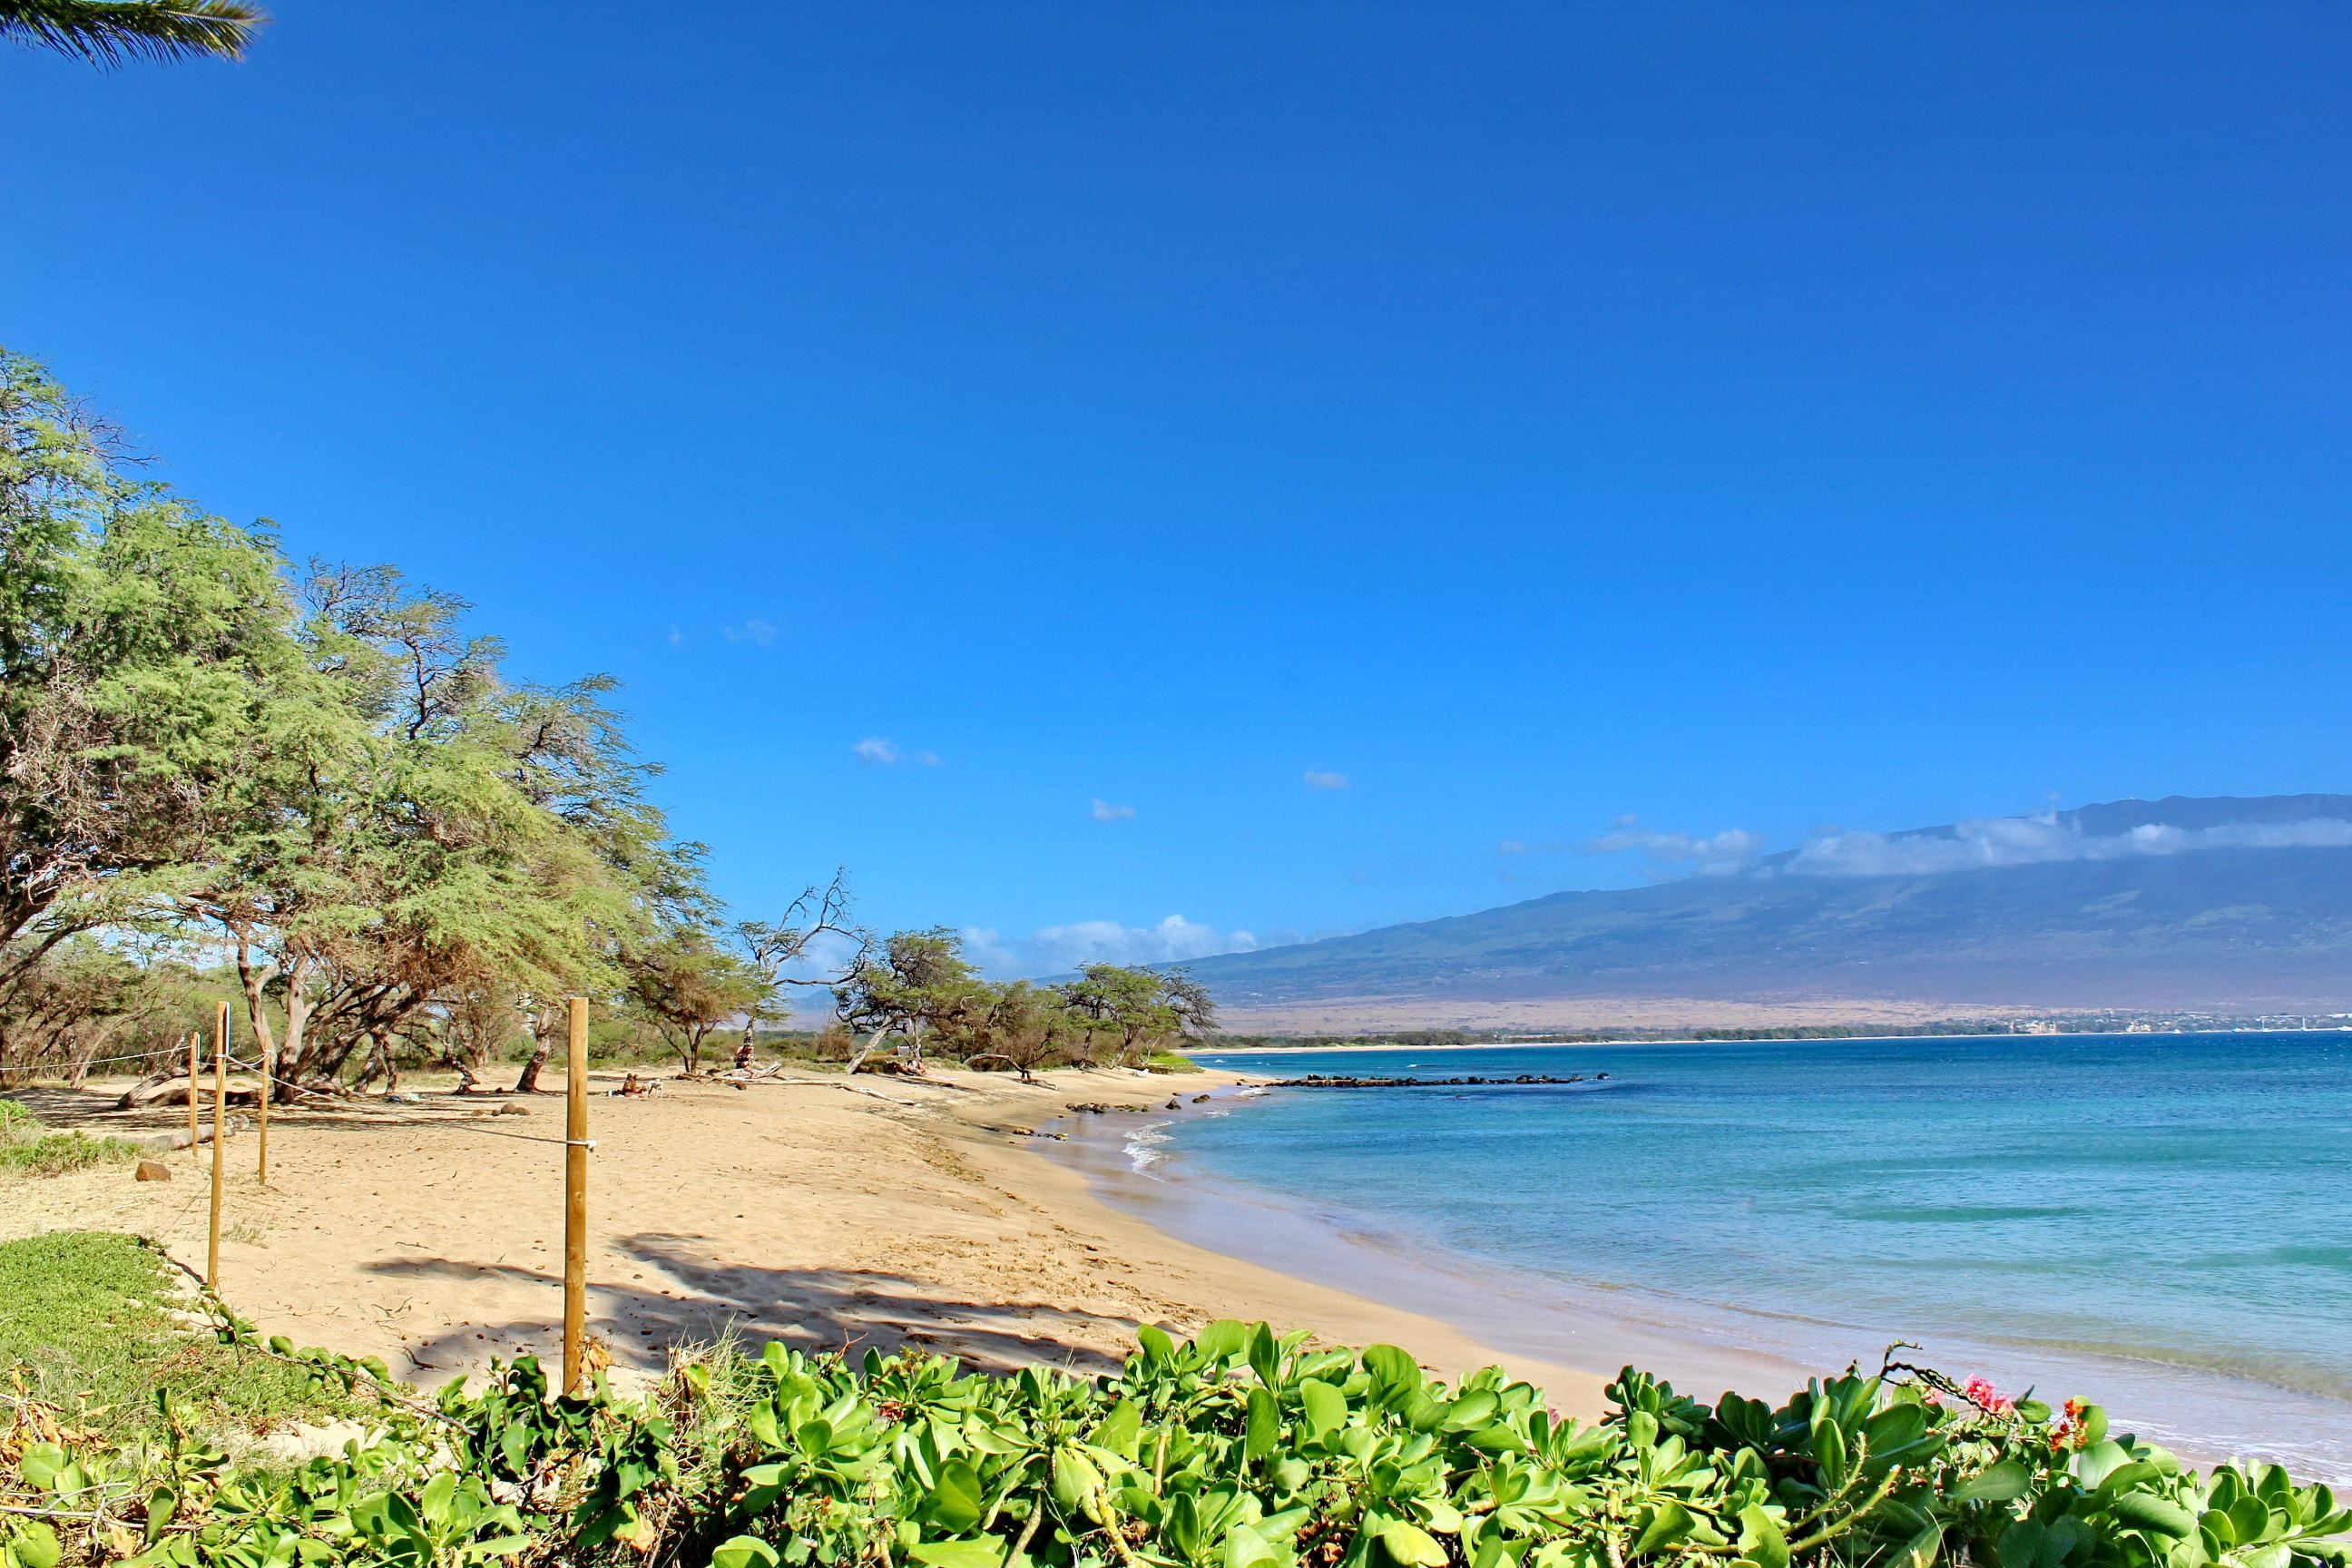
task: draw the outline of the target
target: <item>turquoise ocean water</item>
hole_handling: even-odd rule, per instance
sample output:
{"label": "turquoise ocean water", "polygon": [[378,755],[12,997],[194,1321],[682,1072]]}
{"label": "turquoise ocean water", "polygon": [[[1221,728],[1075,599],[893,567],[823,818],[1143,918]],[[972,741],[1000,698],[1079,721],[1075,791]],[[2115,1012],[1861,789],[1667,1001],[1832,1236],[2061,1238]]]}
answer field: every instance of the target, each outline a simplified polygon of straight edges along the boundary
{"label": "turquoise ocean water", "polygon": [[1732,1383],[1764,1393],[1790,1368],[1874,1364],[1888,1340],[1917,1340],[1948,1371],[2102,1399],[2122,1418],[2200,1457],[2277,1457],[2312,1479],[2352,1478],[2352,1034],[2238,1034],[1654,1045],[1203,1056],[1204,1065],[1280,1074],[1588,1074],[1579,1087],[1266,1091],[1154,1114],[1095,1135],[1108,1194],[1195,1239],[1457,1321],[1501,1349],[1600,1369],[1639,1359],[1711,1394]]}

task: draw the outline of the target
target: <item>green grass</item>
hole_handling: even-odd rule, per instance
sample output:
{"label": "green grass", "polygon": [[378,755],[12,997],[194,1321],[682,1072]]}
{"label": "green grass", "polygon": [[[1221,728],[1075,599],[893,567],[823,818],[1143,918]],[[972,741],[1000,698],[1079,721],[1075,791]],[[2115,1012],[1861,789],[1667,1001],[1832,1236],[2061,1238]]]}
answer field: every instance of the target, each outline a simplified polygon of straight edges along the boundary
{"label": "green grass", "polygon": [[1144,1066],[1150,1072],[1177,1074],[1198,1073],[1205,1070],[1189,1057],[1174,1051],[1160,1051],[1153,1053],[1145,1059]]}
{"label": "green grass", "polygon": [[78,1132],[43,1131],[41,1125],[16,1101],[0,1098],[0,1172],[44,1176],[59,1174],[102,1165],[126,1163],[140,1158],[143,1152],[139,1146],[114,1138],[92,1138]]}
{"label": "green grass", "polygon": [[0,1243],[0,1378],[21,1376],[25,1394],[121,1439],[162,1433],[157,1392],[168,1393],[175,1418],[209,1436],[266,1432],[294,1422],[331,1419],[357,1408],[348,1401],[314,1391],[301,1370],[219,1343],[209,1328],[193,1328],[173,1311],[182,1298],[170,1265],[155,1250],[130,1237],[100,1233],[60,1232]]}

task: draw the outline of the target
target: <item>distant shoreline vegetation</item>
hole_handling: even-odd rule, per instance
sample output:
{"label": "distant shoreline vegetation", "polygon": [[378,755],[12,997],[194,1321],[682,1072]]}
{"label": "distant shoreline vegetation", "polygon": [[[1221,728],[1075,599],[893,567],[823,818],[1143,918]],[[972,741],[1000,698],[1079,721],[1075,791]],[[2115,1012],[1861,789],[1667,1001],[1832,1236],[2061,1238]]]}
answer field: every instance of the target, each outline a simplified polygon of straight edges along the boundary
{"label": "distant shoreline vegetation", "polygon": [[1597,1044],[1643,1044],[2002,1037],[2013,1035],[2109,1035],[2131,1033],[2305,1033],[2352,1030],[2352,1015],[2314,1015],[2295,1020],[2271,1016],[2253,1018],[2209,1017],[2179,1014],[2124,1015],[2102,1013],[2010,1020],[1962,1019],[1908,1025],[1873,1024],[1697,1028],[1632,1028],[1617,1030],[1540,1032],[1519,1030],[1408,1030],[1318,1035],[1222,1035],[1186,1047],[1192,1055],[1250,1051],[1362,1049],[1436,1049]]}

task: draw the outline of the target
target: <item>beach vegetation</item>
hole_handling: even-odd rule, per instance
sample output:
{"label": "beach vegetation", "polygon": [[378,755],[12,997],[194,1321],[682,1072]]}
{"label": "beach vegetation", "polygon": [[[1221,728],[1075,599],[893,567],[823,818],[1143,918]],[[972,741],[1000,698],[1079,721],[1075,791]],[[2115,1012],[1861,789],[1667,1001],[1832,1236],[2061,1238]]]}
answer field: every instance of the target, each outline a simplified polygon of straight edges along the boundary
{"label": "beach vegetation", "polygon": [[2004,1397],[1902,1363],[1813,1380],[1780,1405],[1727,1394],[1709,1405],[1631,1368],[1610,1384],[1610,1411],[1593,1425],[1559,1416],[1538,1389],[1490,1368],[1445,1384],[1396,1347],[1334,1348],[1261,1324],[1215,1321],[1187,1342],[1150,1326],[1118,1374],[1095,1380],[1040,1367],[992,1376],[914,1351],[848,1362],[772,1345],[685,1356],[650,1394],[556,1396],[529,1357],[425,1403],[373,1363],[266,1341],[212,1301],[216,1355],[280,1374],[300,1367],[331,1399],[374,1401],[362,1437],[293,1469],[247,1465],[175,1423],[158,1443],[76,1426],[54,1385],[13,1405],[15,1431],[0,1447],[0,1549],[30,1568],[121,1559],[152,1564],[602,1563],[964,1568],[2344,1568],[2352,1511],[2272,1465],[2193,1472],[2158,1447],[2111,1428],[2096,1405]]}
{"label": "beach vegetation", "polygon": [[[25,1438],[37,1437],[104,1455],[182,1435],[215,1438],[256,1436],[295,1425],[373,1411],[373,1399],[357,1401],[309,1371],[245,1352],[191,1317],[173,1267],[152,1247],[126,1236],[86,1232],[56,1232],[0,1242],[0,1370],[17,1402],[13,1443],[0,1438],[0,1450],[17,1457],[12,1492],[26,1492]],[[0,1500],[23,1507],[22,1494]]]}

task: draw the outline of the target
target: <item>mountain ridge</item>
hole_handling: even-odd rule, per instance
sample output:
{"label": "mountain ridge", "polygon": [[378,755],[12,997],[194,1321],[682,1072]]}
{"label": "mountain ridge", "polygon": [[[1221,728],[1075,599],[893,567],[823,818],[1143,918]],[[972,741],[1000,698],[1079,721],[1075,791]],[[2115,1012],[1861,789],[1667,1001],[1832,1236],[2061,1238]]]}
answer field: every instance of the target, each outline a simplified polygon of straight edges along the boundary
{"label": "mountain ridge", "polygon": [[1187,966],[1231,1009],[1251,1013],[1402,998],[1472,1004],[1686,998],[1692,1001],[2026,1007],[2206,1008],[2252,1012],[2352,1003],[2352,795],[2119,800],[2030,817],[1984,818],[1885,834],[1831,834],[1738,869],[1632,889],[1567,890],[1495,908],[1304,943],[1203,959]]}

